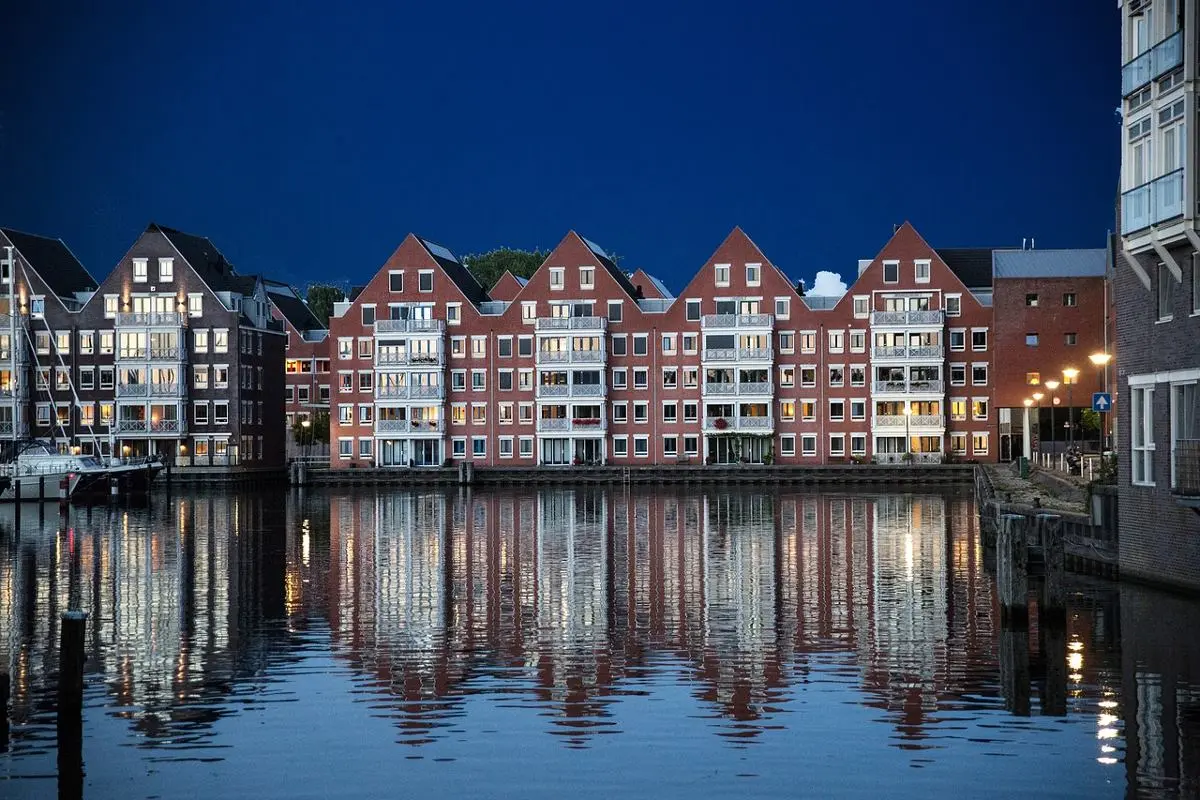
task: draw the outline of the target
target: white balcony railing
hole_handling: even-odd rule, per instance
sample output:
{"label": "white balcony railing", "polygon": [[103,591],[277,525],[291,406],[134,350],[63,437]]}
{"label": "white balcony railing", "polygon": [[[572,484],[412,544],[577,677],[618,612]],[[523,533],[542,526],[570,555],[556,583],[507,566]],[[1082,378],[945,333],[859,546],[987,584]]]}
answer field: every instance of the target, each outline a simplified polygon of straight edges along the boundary
{"label": "white balcony railing", "polygon": [[944,428],[944,417],[940,415],[875,415],[873,425],[877,428],[907,428],[911,429]]}
{"label": "white balcony railing", "polygon": [[445,329],[445,321],[441,319],[376,319],[374,326],[375,334],[390,333],[443,333]]}
{"label": "white balcony railing", "polygon": [[705,431],[722,432],[733,432],[748,431],[759,432],[773,430],[774,424],[773,417],[766,416],[762,417],[742,416],[744,417],[705,417],[704,422]]}
{"label": "white balcony railing", "polygon": [[939,359],[944,358],[944,351],[942,346],[938,345],[930,345],[926,346],[910,346],[908,349],[908,357],[911,359]]}
{"label": "white balcony railing", "polygon": [[604,317],[594,316],[579,316],[575,317],[538,317],[535,322],[535,332],[552,332],[572,330],[601,331],[606,330],[608,320]]}
{"label": "white balcony railing", "polygon": [[719,329],[752,328],[770,329],[773,325],[773,316],[769,314],[712,314],[703,316],[701,320],[702,329]]}
{"label": "white balcony railing", "polygon": [[143,419],[119,419],[116,423],[116,431],[119,433],[145,433],[148,429],[148,421]]}
{"label": "white balcony railing", "polygon": [[149,428],[149,433],[182,433],[187,429],[180,419],[160,419],[160,420],[151,420]]}
{"label": "white balcony railing", "polygon": [[144,383],[137,384],[119,383],[116,386],[118,396],[125,397],[144,397],[149,395],[149,385]]}
{"label": "white balcony railing", "polygon": [[737,383],[705,383],[703,387],[703,393],[707,396],[733,396],[737,394]]}
{"label": "white balcony railing", "polygon": [[874,346],[872,356],[876,359],[905,359],[907,356],[907,348],[904,346],[893,346],[889,347],[883,346]]}
{"label": "white balcony railing", "polygon": [[905,463],[928,464],[940,464],[943,459],[943,454],[939,452],[916,452],[912,453],[878,453],[873,457],[876,464],[901,464]]}
{"label": "white balcony railing", "polygon": [[177,312],[119,312],[116,316],[116,326],[121,327],[182,327],[185,316]]}
{"label": "white balcony railing", "polygon": [[1184,211],[1184,169],[1179,169],[1134,188],[1122,194],[1121,208],[1122,216],[1122,234],[1128,234],[1182,215]]}
{"label": "white balcony railing", "polygon": [[536,388],[536,395],[539,399],[546,398],[591,397],[603,397],[606,388],[604,384],[539,384]]}
{"label": "white balcony railing", "polygon": [[940,380],[919,380],[901,381],[873,381],[872,386],[872,394],[886,394],[935,393],[940,394],[944,392],[944,382]]}
{"label": "white balcony railing", "polygon": [[397,385],[377,384],[373,395],[378,399],[396,400],[413,399],[422,399],[439,400],[444,399],[445,394],[443,385],[427,385],[423,384],[411,385]]}
{"label": "white balcony railing", "polygon": [[596,435],[603,435],[607,427],[605,417],[583,417],[579,418],[537,418],[537,432],[589,433]]}
{"label": "white balcony railing", "polygon": [[538,349],[536,353],[536,364],[566,364],[570,363],[587,364],[598,364],[604,362],[606,358],[605,350],[581,350],[555,351]]}
{"label": "white balcony railing", "polygon": [[715,348],[702,350],[702,362],[730,362],[761,361],[773,361],[773,348],[768,347],[764,348]]}
{"label": "white balcony railing", "polygon": [[384,368],[393,367],[439,367],[444,366],[444,351],[440,350],[436,353],[422,352],[400,352],[376,349],[374,357],[375,366]]}
{"label": "white balcony railing", "polygon": [[440,420],[381,419],[376,417],[374,428],[376,434],[387,433],[401,433],[442,434],[443,426]]}
{"label": "white balcony railing", "polygon": [[940,325],[943,320],[943,312],[939,310],[911,310],[907,311],[876,311],[871,314],[871,324],[877,326]]}

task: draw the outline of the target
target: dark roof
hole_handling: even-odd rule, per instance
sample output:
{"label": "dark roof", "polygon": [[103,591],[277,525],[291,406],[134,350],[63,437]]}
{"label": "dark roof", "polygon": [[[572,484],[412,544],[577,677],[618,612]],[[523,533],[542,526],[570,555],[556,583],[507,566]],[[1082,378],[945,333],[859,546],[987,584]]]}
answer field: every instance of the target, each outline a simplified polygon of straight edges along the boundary
{"label": "dark roof", "polygon": [[639,299],[639,294],[637,289],[630,280],[628,275],[621,271],[601,247],[580,234],[580,238],[610,275],[627,292],[631,298]]}
{"label": "dark roof", "polygon": [[983,288],[992,286],[992,255],[995,248],[943,248],[935,250],[937,254],[958,277],[967,288]]}
{"label": "dark roof", "polygon": [[151,222],[146,232],[159,232],[167,238],[184,259],[212,290],[242,294],[253,294],[255,280],[254,276],[238,276],[232,265],[208,238],[190,234],[160,225]]}
{"label": "dark roof", "polygon": [[365,290],[366,286],[364,285],[352,285],[349,292],[346,297],[346,301],[350,302],[354,302],[361,293]]}
{"label": "dark roof", "polygon": [[72,297],[76,292],[95,291],[99,284],[87,271],[62,240],[2,228],[3,232],[28,263],[55,294],[61,297]]}
{"label": "dark roof", "polygon": [[488,293],[469,270],[461,264],[457,258],[449,249],[430,240],[417,236],[418,240],[430,255],[458,287],[467,299],[476,306],[489,300]]}
{"label": "dark roof", "polygon": [[311,330],[325,329],[325,325],[314,315],[308,305],[288,287],[285,291],[272,291],[268,292],[269,299],[294,328],[301,332]]}

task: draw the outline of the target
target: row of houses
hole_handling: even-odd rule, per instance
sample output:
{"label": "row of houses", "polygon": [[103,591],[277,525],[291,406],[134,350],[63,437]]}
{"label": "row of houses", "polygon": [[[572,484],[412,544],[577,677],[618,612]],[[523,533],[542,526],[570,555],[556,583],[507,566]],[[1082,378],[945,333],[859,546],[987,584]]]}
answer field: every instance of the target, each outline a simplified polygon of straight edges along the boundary
{"label": "row of houses", "polygon": [[329,413],[329,458],[333,468],[428,466],[466,459],[480,465],[587,464],[934,462],[950,458],[996,461],[1026,450],[1024,415],[1034,402],[1029,446],[1041,450],[1086,433],[1079,413],[1101,381],[1087,372],[1054,395],[1044,382],[1107,346],[1106,251],[932,249],[910,224],[899,226],[875,259],[860,261],[856,280],[842,298],[807,297],[740,229],[734,229],[678,295],[641,269],[628,275],[595,243],[571,231],[528,280],[507,274],[488,292],[448,248],[410,234],[365,284],[336,306],[327,330],[292,287],[260,275],[240,274],[208,239],[151,223],[104,281],[96,282],[61,241],[4,229],[0,243],[13,257],[5,279],[7,335],[0,333],[0,436],[52,439],[64,450],[135,457],[155,454],[187,466],[279,467],[294,425]]}

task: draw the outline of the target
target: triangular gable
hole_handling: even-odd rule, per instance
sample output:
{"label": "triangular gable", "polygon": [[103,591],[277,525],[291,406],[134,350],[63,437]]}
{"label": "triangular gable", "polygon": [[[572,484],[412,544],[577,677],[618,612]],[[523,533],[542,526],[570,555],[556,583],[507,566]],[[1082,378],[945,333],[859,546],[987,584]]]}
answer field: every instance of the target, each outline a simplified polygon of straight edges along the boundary
{"label": "triangular gable", "polygon": [[[477,307],[470,296],[464,292],[459,282],[452,277],[444,266],[446,259],[436,257],[427,247],[424,240],[413,233],[409,233],[367,283],[353,292],[347,310],[342,316],[346,317],[365,303],[375,302],[376,298],[386,297],[396,302],[419,303],[433,302],[435,298],[444,299],[448,296],[463,301],[464,309],[470,308],[477,312]],[[417,270],[433,270],[435,274],[435,290],[432,294],[419,292]],[[389,291],[389,271],[404,270],[406,275],[402,292],[394,293]]]}
{"label": "triangular gable", "polygon": [[632,273],[630,280],[636,288],[640,289],[644,299],[668,299],[674,296],[662,281],[648,273],[643,269],[639,268]]}
{"label": "triangular gable", "polygon": [[[854,294],[864,295],[876,290],[891,291],[919,291],[934,288],[953,294],[960,289],[965,301],[979,304],[956,272],[948,266],[935,249],[927,243],[911,223],[906,221],[894,233],[877,255],[849,288],[834,310],[838,310]],[[899,281],[895,283],[883,283],[883,262],[900,261]],[[925,259],[930,260],[930,281],[916,283],[913,261]]]}
{"label": "triangular gable", "polygon": [[527,281],[516,277],[511,271],[506,269],[489,292],[490,297],[494,300],[503,301],[512,301],[520,292]]}
{"label": "triangular gable", "polygon": [[[519,313],[519,301],[524,299],[550,301],[560,298],[564,300],[588,300],[603,301],[619,299],[632,301],[631,306],[636,309],[636,290],[625,274],[619,270],[602,248],[587,240],[574,231],[570,231],[550,253],[513,299],[510,309],[516,309],[511,313]],[[578,267],[589,266],[595,269],[594,289],[589,290],[579,289]],[[550,268],[565,268],[565,289],[553,291],[550,286]],[[598,304],[595,312],[599,315],[604,315],[604,308]]]}
{"label": "triangular gable", "polygon": [[[798,297],[794,284],[763,252],[739,226],[735,226],[682,291],[678,294],[679,298],[697,299],[718,296],[761,296],[763,300],[763,313],[773,313],[773,297]],[[719,264],[730,264],[730,281],[728,287],[716,288],[714,268]],[[760,284],[754,287],[746,284],[746,264],[760,264]],[[686,314],[686,303],[675,302],[668,313],[682,317]],[[799,309],[799,304],[793,303],[793,317]]]}

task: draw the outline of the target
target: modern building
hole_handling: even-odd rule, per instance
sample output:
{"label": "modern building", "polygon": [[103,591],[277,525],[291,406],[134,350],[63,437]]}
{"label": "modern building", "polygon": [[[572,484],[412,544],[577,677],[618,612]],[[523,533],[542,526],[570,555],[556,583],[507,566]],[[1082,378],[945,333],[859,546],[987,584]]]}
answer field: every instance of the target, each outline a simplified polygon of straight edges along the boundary
{"label": "modern building", "polygon": [[179,466],[283,465],[283,329],[271,318],[263,279],[238,274],[209,240],[151,223],[104,281],[96,283],[61,241],[7,230],[0,233],[0,258],[12,258],[11,272],[3,276],[7,293],[7,337],[0,383],[10,387],[0,408],[0,421],[9,420],[11,441],[34,438],[51,441],[61,450],[121,457],[160,456]]}
{"label": "modern building", "polygon": [[331,391],[330,362],[327,342],[329,330],[313,313],[302,297],[289,285],[274,281],[265,281],[273,318],[282,324],[286,338],[284,367],[286,420],[289,427],[329,411]]}
{"label": "modern building", "polygon": [[1200,455],[1200,284],[1198,210],[1200,187],[1195,131],[1196,97],[1194,89],[1200,58],[1195,33],[1200,24],[1198,0],[1122,1],[1123,118],[1121,188],[1114,252],[1117,335],[1118,415],[1121,445],[1119,461],[1120,567],[1127,574],[1200,588]]}
{"label": "modern building", "polygon": [[[1062,369],[1060,351],[1076,348],[1084,365],[1089,351],[1103,341],[1103,293],[1104,251],[936,250],[904,223],[874,259],[861,261],[854,286],[841,298],[805,298],[742,230],[734,229],[677,297],[646,272],[623,273],[600,246],[572,231],[527,281],[503,275],[491,298],[447,248],[410,234],[365,287],[337,306],[330,327],[332,390],[332,467],[431,465],[466,459],[483,466],[575,463],[644,464],[765,462],[820,464],[968,459],[992,461],[1021,454],[1020,416],[1031,393],[1031,374]],[[1076,426],[1098,378],[1081,371],[1077,387],[1062,392]],[[1026,304],[1033,282],[1058,295]],[[1001,315],[994,306],[997,296],[1005,306],[1019,297],[1023,312]],[[1039,350],[1041,335],[1057,342]]]}

